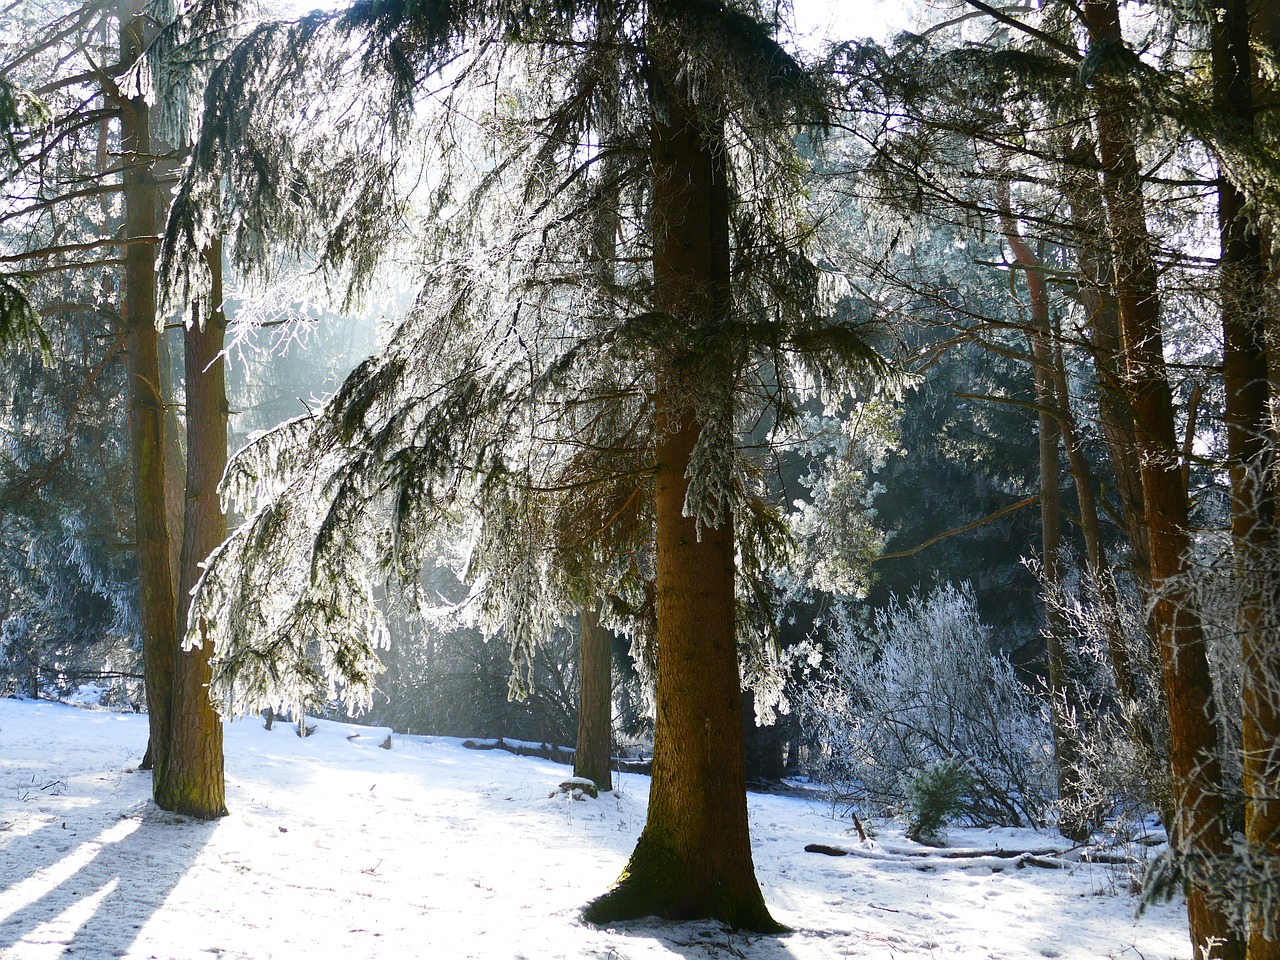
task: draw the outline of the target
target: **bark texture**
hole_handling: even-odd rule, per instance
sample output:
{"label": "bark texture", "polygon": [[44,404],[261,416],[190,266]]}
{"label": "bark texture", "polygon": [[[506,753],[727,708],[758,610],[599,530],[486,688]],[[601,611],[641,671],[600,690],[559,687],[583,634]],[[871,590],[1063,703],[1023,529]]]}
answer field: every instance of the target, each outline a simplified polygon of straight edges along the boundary
{"label": "bark texture", "polygon": [[[1098,161],[1093,141],[1081,140],[1067,151],[1068,167],[1064,180],[1082,283],[1081,297],[1090,318],[1085,343],[1094,364],[1097,388],[1098,418],[1115,480],[1122,522],[1131,550],[1129,568],[1140,591],[1150,593],[1151,579],[1145,505],[1133,413],[1126,398],[1118,302],[1113,287],[1115,276],[1103,195],[1095,171]],[[1103,568],[1100,544],[1097,559],[1089,555],[1107,619],[1108,653],[1119,698],[1126,704],[1137,704],[1143,695],[1145,664],[1153,662],[1158,640],[1154,621],[1148,618],[1144,637],[1127,638],[1120,622],[1114,583]],[[1130,736],[1142,755],[1142,770],[1154,772],[1147,786],[1166,823],[1173,821],[1171,788],[1168,781],[1167,734],[1167,722],[1134,711],[1129,726]]]}
{"label": "bark texture", "polygon": [[653,179],[655,308],[679,324],[672,347],[659,358],[656,379],[657,662],[656,719],[651,791],[646,826],[618,883],[583,911],[587,922],[599,923],[654,915],[670,919],[715,918],[735,927],[767,932],[781,929],[768,912],[754,874],[747,816],[739,670],[735,634],[735,553],[733,517],[726,515],[719,527],[698,526],[685,512],[689,464],[702,427],[693,400],[721,386],[729,404],[727,362],[716,354],[716,327],[729,319],[729,194],[720,126],[695,109],[693,95],[670,53],[662,49],[663,25],[659,20],[652,29],[657,96],[653,126]]}
{"label": "bark texture", "polygon": [[600,625],[598,609],[592,607],[579,610],[580,637],[578,726],[574,758],[574,774],[591,780],[601,792],[612,791],[612,639],[609,631]]}
{"label": "bark texture", "polygon": [[[141,629],[150,737],[149,758],[157,782],[162,782],[168,766],[168,736],[173,673],[177,643],[169,530],[166,516],[165,431],[156,310],[155,239],[157,232],[157,189],[153,173],[149,107],[144,97],[120,98],[126,238],[124,316],[128,347],[128,394]],[[121,8],[121,63],[133,63],[146,47],[148,25],[140,0],[128,0]]]}
{"label": "bark texture", "polygon": [[[1226,912],[1213,900],[1215,869],[1230,861],[1231,816],[1223,778],[1215,704],[1201,620],[1185,583],[1188,507],[1176,445],[1173,401],[1165,367],[1155,261],[1148,231],[1132,120],[1116,93],[1103,90],[1098,97],[1096,119],[1114,260],[1124,363],[1125,392],[1133,411],[1145,506],[1154,604],[1152,613],[1170,722],[1170,772],[1176,816],[1172,834],[1188,875],[1187,903],[1191,938],[1196,954],[1232,960],[1244,957],[1244,945]],[[1123,44],[1117,3],[1113,0],[1090,0],[1083,5],[1092,44]]]}
{"label": "bark texture", "polygon": [[[1234,571],[1239,600],[1236,623],[1241,645],[1242,757],[1247,858],[1261,874],[1280,869],[1280,652],[1276,637],[1277,571],[1276,504],[1272,482],[1274,439],[1269,421],[1272,388],[1268,368],[1266,276],[1262,240],[1240,190],[1225,176],[1219,178],[1220,275],[1224,351],[1223,356],[1230,469]],[[1254,130],[1253,74],[1248,4],[1243,0],[1219,0],[1214,5],[1212,54],[1215,101],[1219,114],[1247,134]],[[1280,959],[1280,921],[1275,892],[1269,897],[1260,891],[1249,898],[1247,951],[1250,960]]]}
{"label": "bark texture", "polygon": [[[221,355],[225,339],[226,321],[222,310],[221,243],[214,243],[205,254],[213,278],[208,305],[198,306],[192,323],[185,331],[186,416],[188,429],[185,512],[177,622],[180,638],[187,628],[192,591],[202,571],[197,565],[226,538],[227,524],[216,488],[226,467],[228,405],[225,389],[224,360]],[[189,625],[202,641],[201,646],[177,651],[170,733],[170,757],[165,777],[156,783],[156,803],[163,808],[202,819],[212,819],[226,815],[222,723],[209,698],[211,643],[205,638],[202,622]]]}
{"label": "bark texture", "polygon": [[1143,493],[1133,415],[1125,398],[1119,310],[1113,287],[1115,276],[1103,195],[1094,170],[1099,165],[1093,143],[1083,140],[1068,151],[1068,171],[1064,180],[1066,197],[1070,206],[1072,230],[1076,238],[1075,251],[1082,279],[1081,297],[1089,317],[1087,347],[1093,361],[1097,383],[1099,425],[1105,439],[1131,551],[1130,568],[1140,586],[1150,587],[1150,569]]}

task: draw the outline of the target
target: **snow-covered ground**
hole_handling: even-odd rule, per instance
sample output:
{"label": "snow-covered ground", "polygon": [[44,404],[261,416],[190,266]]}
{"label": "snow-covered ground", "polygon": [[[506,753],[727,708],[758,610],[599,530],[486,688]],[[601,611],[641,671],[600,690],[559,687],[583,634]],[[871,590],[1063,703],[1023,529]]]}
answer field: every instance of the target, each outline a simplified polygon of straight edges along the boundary
{"label": "snow-covered ground", "polygon": [[[269,732],[255,719],[227,727],[228,817],[211,825],[166,814],[149,803],[149,774],[135,772],[146,740],[146,717],[3,699],[0,703],[0,960],[35,958],[377,958],[751,958],[789,960],[840,958],[1121,958],[1137,960],[1191,956],[1181,905],[1153,907],[1138,921],[1122,877],[1102,866],[1044,869],[997,857],[925,858],[890,825],[881,825],[878,840],[862,847],[823,802],[753,794],[749,801],[758,875],[774,916],[795,932],[774,938],[730,932],[713,923],[664,924],[648,921],[597,930],[578,921],[578,907],[615,880],[643,825],[648,779],[624,774],[616,794],[582,802],[554,792],[570,771],[551,762],[465,749],[455,740],[396,736],[392,750],[378,749],[378,731],[348,741],[354,727],[324,723],[305,741],[282,723]],[[1046,850],[1053,841],[1026,831],[951,830],[950,847]],[[854,856],[832,857],[804,851],[811,842],[856,849]]]}

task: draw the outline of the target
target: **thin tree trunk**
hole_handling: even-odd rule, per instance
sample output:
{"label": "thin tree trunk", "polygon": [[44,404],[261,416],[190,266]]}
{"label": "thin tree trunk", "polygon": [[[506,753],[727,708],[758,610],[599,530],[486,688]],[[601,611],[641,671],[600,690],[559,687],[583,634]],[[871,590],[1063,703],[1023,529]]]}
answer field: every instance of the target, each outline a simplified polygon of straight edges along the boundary
{"label": "thin tree trunk", "polygon": [[[574,767],[575,776],[589,778],[600,791],[612,791],[612,634],[601,626],[599,605],[593,602],[579,608],[579,681],[578,720]],[[616,203],[601,198],[592,214],[593,252],[598,280],[603,289],[616,283],[615,272],[619,219]],[[617,84],[617,64],[612,62],[613,73],[600,90],[599,125],[600,148],[612,149],[618,123]],[[612,0],[600,0],[596,12],[600,40],[611,35],[616,28],[616,12]],[[617,159],[607,155],[601,161],[602,175],[607,191],[616,173]]]}
{"label": "thin tree trunk", "polygon": [[[186,465],[183,440],[183,426],[178,413],[172,369],[172,354],[167,330],[161,330],[158,339],[161,393],[165,403],[164,427],[165,431],[166,520],[170,536],[170,568],[172,583],[179,584],[181,580],[181,561],[183,545],[183,528],[185,509]],[[164,213],[158,214],[158,222],[162,222]]]}
{"label": "thin tree trunk", "polygon": [[697,114],[687,80],[662,42],[671,32],[659,18],[651,28],[655,81],[662,94],[654,110],[652,151],[655,309],[681,323],[686,332],[658,361],[655,383],[657,570],[657,711],[648,819],[619,883],[585,909],[584,918],[592,924],[654,915],[670,919],[716,918],[736,927],[770,932],[780,929],[767,910],[754,873],[747,816],[739,670],[735,630],[735,552],[733,519],[727,514],[718,528],[700,527],[685,512],[688,467],[702,428],[691,399],[719,386],[730,404],[725,358],[715,356],[715,327],[727,318],[729,306],[729,198],[721,131],[715,122]]}
{"label": "thin tree trunk", "polygon": [[[177,333],[161,323],[158,339],[161,395],[164,399],[166,510],[170,541],[171,578],[176,587],[181,581],[181,562],[183,547],[183,528],[185,508],[186,466],[184,426],[177,399],[177,389],[174,380],[174,347]],[[150,175],[153,179],[176,178],[182,166],[168,145],[152,136],[150,146],[151,155]],[[168,192],[157,188],[154,192],[157,224],[162,232],[169,206]]]}
{"label": "thin tree trunk", "polygon": [[1089,573],[1101,608],[1107,634],[1107,650],[1118,694],[1131,702],[1135,695],[1134,671],[1126,639],[1121,628],[1116,587],[1103,541],[1092,470],[1082,448],[1074,415],[1071,407],[1069,385],[1060,348],[1055,353],[1052,375],[1059,413],[1059,419],[1080,515],[1080,525],[1085,545]]}
{"label": "thin tree trunk", "polygon": [[[157,234],[157,197],[152,170],[148,104],[143,96],[121,100],[121,143],[124,160],[125,239],[130,240],[125,253],[124,321],[127,332],[129,421],[135,506],[135,538],[138,562],[139,601],[150,738],[149,751],[155,785],[162,784],[167,771],[169,722],[176,646],[173,583],[170,564],[170,540],[166,515],[164,402],[161,387],[156,310],[155,246],[146,240]],[[145,49],[147,23],[140,0],[129,0],[121,9],[121,63],[132,64]]]}
{"label": "thin tree trunk", "polygon": [[[1131,550],[1130,569],[1138,588],[1148,596],[1152,590],[1145,506],[1135,427],[1123,380],[1119,306],[1113,288],[1115,277],[1103,196],[1094,172],[1098,160],[1093,143],[1085,139],[1067,151],[1066,197],[1070,205],[1077,260],[1083,281],[1081,297],[1089,317],[1087,345],[1095,367],[1099,425],[1106,443],[1119,498],[1122,519]],[[1129,639],[1122,628],[1113,580],[1100,569],[1097,576],[1100,597],[1109,596],[1110,604],[1103,599],[1103,614],[1107,621],[1109,659],[1122,707],[1133,707],[1141,703],[1143,665],[1153,658],[1160,642],[1153,618],[1146,618],[1145,642],[1136,659],[1130,654]],[[1127,712],[1129,734],[1142,757],[1142,770],[1156,771],[1147,786],[1166,823],[1173,823],[1172,794],[1168,776],[1167,735],[1167,709],[1164,719],[1130,708]]]}
{"label": "thin tree trunk", "polygon": [[[184,533],[177,623],[180,637],[187,632],[192,590],[201,574],[200,563],[226,538],[227,526],[217,489],[226,465],[228,405],[225,388],[225,363],[221,354],[225,339],[226,322],[222,307],[221,243],[216,241],[204,253],[212,278],[208,301],[197,305],[192,323],[185,330],[186,417],[188,432]],[[157,789],[156,802],[162,808],[207,820],[226,815],[222,723],[209,698],[211,644],[203,621],[189,625],[193,636],[201,640],[201,646],[177,652],[168,775]]]}
{"label": "thin tree trunk", "polygon": [[[1174,841],[1187,869],[1189,927],[1194,950],[1204,955],[1233,960],[1244,956],[1243,944],[1226,913],[1212,900],[1215,870],[1231,860],[1231,819],[1223,781],[1216,710],[1201,621],[1185,580],[1185,558],[1189,549],[1187,499],[1177,455],[1173,402],[1165,368],[1155,262],[1146,225],[1142,183],[1130,119],[1113,97],[1100,94],[1096,119],[1112,239],[1127,391],[1133,412],[1145,503],[1154,601],[1153,610],[1170,724],[1170,766],[1175,808]],[[1116,0],[1085,0],[1084,9],[1092,43],[1123,43]]]}
{"label": "thin tree trunk", "polygon": [[[1276,568],[1276,507],[1271,482],[1273,446],[1269,430],[1270,385],[1268,371],[1265,274],[1262,241],[1240,191],[1226,176],[1219,176],[1220,274],[1224,350],[1223,361],[1230,468],[1234,570],[1239,601],[1236,623],[1241,645],[1242,758],[1247,858],[1260,876],[1280,868],[1280,647],[1275,640],[1276,604],[1280,597]],[[1212,7],[1214,100],[1219,114],[1250,130],[1254,124],[1249,10],[1245,0],[1219,0]],[[1269,896],[1260,890],[1249,895],[1248,957],[1252,960],[1280,960],[1280,905],[1274,892]]]}
{"label": "thin tree trunk", "polygon": [[1099,425],[1107,445],[1131,552],[1131,569],[1138,584],[1147,589],[1151,583],[1142,483],[1132,411],[1128,405],[1123,384],[1119,308],[1112,286],[1116,277],[1107,239],[1106,211],[1095,173],[1096,155],[1092,143],[1082,142],[1069,152],[1065,194],[1071,208],[1072,227],[1077,239],[1075,251],[1083,282],[1081,294],[1089,319],[1087,344],[1095,366],[1097,380]]}
{"label": "thin tree trunk", "polygon": [[1007,182],[998,187],[1002,231],[1016,262],[1025,267],[1030,305],[1031,324],[1028,336],[1031,349],[1038,417],[1043,582],[1046,589],[1044,631],[1047,659],[1051,730],[1054,738],[1056,775],[1061,812],[1059,827],[1063,835],[1078,842],[1087,839],[1091,832],[1079,779],[1079,749],[1072,726],[1078,698],[1074,695],[1064,628],[1058,604],[1061,592],[1061,502],[1058,449],[1061,436],[1057,392],[1050,372],[1055,360],[1050,340],[1051,326],[1049,298],[1038,258],[1024,240],[1013,217]]}
{"label": "thin tree trunk", "polygon": [[601,792],[612,791],[612,646],[610,632],[600,625],[598,609],[592,607],[579,610],[580,640],[578,725],[574,761],[574,776],[589,778]]}

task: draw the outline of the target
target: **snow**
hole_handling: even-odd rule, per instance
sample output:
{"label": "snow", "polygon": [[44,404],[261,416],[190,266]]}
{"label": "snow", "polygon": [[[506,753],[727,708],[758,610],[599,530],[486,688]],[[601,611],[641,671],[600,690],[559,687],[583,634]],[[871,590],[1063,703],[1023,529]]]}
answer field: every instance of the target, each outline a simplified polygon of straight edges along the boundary
{"label": "snow", "polygon": [[[271,960],[275,958],[587,958],[617,960],[744,957],[776,960],[854,958],[1189,958],[1184,907],[1178,904],[1155,906],[1135,921],[1135,902],[1115,868],[1079,863],[1063,871],[1024,866],[988,854],[996,848],[1047,851],[1066,847],[1058,838],[1024,831],[951,829],[948,844],[979,855],[947,860],[913,845],[891,824],[879,824],[878,836],[861,844],[826,803],[790,796],[752,794],[749,799],[756,869],[774,916],[795,931],[775,938],[731,932],[714,923],[635,922],[597,930],[578,921],[577,910],[617,878],[644,822],[648,778],[622,774],[615,793],[579,801],[557,790],[570,773],[565,766],[497,751],[474,751],[446,738],[394,736],[392,750],[378,749],[385,732],[318,720],[315,734],[303,740],[285,723],[268,732],[256,718],[226,726],[229,817],[212,824],[161,812],[149,801],[149,774],[135,771],[146,742],[146,717],[41,702],[5,700],[0,702],[0,959],[39,960],[52,957]],[[803,851],[811,842],[851,850],[854,855],[833,857]]]}

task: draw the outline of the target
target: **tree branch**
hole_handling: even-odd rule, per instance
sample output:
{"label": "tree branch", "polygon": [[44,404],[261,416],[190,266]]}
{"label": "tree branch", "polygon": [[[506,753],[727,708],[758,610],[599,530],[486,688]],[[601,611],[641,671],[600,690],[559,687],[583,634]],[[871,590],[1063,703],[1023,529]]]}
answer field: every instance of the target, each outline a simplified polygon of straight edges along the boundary
{"label": "tree branch", "polygon": [[157,236],[147,236],[121,239],[103,239],[81,243],[45,248],[25,253],[0,256],[0,263],[20,262],[25,260],[38,259],[65,253],[77,252],[98,249],[108,246],[129,246],[137,244],[154,245],[160,242],[164,238]]}
{"label": "tree branch", "polygon": [[972,530],[1001,518],[1022,508],[1038,502],[1039,494],[1037,493],[1000,509],[978,520],[949,530],[935,536],[914,547],[901,551],[882,554],[876,558],[876,563],[883,560],[904,558],[914,555],[947,538]]}
{"label": "tree branch", "polygon": [[964,0],[971,6],[987,14],[995,19],[1036,39],[1060,53],[1073,62],[1080,62],[1083,58],[1079,51],[1056,38],[1011,16],[980,0]]}

